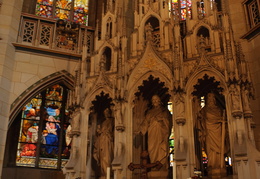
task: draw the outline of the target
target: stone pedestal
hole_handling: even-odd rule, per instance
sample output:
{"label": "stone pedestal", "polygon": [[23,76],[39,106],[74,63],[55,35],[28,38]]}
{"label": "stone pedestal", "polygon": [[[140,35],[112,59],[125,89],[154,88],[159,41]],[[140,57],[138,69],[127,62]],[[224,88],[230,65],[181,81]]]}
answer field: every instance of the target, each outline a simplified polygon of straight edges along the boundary
{"label": "stone pedestal", "polygon": [[222,168],[216,168],[218,169],[213,169],[210,171],[209,172],[209,177],[212,179],[221,179],[226,176],[226,169],[224,168],[220,169]]}
{"label": "stone pedestal", "polygon": [[168,174],[170,173],[166,170],[162,170],[164,171],[152,171],[148,172],[148,179],[168,179]]}

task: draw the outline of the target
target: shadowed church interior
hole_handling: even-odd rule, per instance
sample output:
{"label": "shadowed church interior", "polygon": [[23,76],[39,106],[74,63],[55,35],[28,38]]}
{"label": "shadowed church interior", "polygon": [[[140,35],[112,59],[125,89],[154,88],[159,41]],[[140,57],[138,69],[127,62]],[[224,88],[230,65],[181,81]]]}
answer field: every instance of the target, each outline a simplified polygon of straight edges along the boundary
{"label": "shadowed church interior", "polygon": [[0,176],[4,179],[163,179],[260,179],[260,36],[260,0],[21,0],[0,0],[0,102],[0,114],[1,118],[0,131]]}

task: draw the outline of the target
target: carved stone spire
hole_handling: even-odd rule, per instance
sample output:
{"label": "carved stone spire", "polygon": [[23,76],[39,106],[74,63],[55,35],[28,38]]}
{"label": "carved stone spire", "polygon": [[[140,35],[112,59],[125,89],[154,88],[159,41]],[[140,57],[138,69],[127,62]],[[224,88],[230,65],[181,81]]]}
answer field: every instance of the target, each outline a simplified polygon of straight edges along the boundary
{"label": "carved stone spire", "polygon": [[236,54],[239,71],[239,74],[240,78],[243,82],[248,81],[250,81],[249,76],[250,78],[249,72],[248,74],[248,69],[247,64],[245,60],[245,59],[242,49],[241,44],[238,42],[236,45]]}
{"label": "carved stone spire", "polygon": [[227,71],[230,78],[231,80],[232,78],[232,80],[236,78],[235,73],[235,65],[233,57],[232,50],[231,42],[230,40],[226,40],[226,51],[227,67]]}

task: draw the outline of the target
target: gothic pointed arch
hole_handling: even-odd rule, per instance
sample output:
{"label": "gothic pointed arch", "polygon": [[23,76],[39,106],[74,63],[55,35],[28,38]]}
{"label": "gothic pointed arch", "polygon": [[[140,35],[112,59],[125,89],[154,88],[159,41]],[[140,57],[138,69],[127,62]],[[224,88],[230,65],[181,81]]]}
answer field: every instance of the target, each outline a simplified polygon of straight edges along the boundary
{"label": "gothic pointed arch", "polygon": [[23,107],[28,101],[30,99],[35,96],[41,91],[45,89],[49,86],[51,86],[57,84],[61,84],[65,85],[68,89],[72,89],[74,87],[75,77],[66,71],[65,70],[61,70],[63,71],[56,72],[50,75],[49,75],[35,83],[27,89],[12,103],[11,108],[9,122],[9,126],[10,126],[15,118]]}
{"label": "gothic pointed arch", "polygon": [[[170,135],[170,129],[172,126],[172,121],[170,113],[168,109],[168,104],[170,100],[171,96],[170,91],[163,81],[156,77],[151,73],[147,78],[143,80],[141,84],[137,88],[137,92],[133,93],[135,97],[133,103],[135,104],[132,110],[133,122],[133,131],[140,131],[141,126],[145,126],[146,122],[144,121],[149,120],[147,117],[154,108],[154,99],[159,100],[160,104],[159,104],[161,111],[160,110],[154,113],[154,118],[151,118],[149,122],[150,127],[146,128],[149,132],[145,132],[145,130],[141,130],[143,135],[141,136],[134,134],[133,139],[133,153],[143,155],[145,151],[148,151],[148,155],[150,158],[150,162],[153,163],[154,158],[153,153],[151,149],[152,146],[157,149],[158,145],[151,142],[151,137],[154,131],[152,130],[156,128],[154,125],[153,119],[159,120],[162,110],[164,114],[165,125],[158,127],[158,135],[161,136],[159,128],[166,132],[165,133],[164,137],[159,137],[162,143],[166,141],[168,144]],[[169,145],[164,145],[160,148],[164,151],[166,161],[160,160],[163,166],[168,166],[168,161],[169,153],[167,152]],[[137,164],[141,162],[140,159],[140,155],[134,155],[132,159],[133,164]],[[168,167],[162,167],[161,171],[164,175],[168,173]],[[160,155],[158,151],[157,155]]]}
{"label": "gothic pointed arch", "polygon": [[[6,143],[5,157],[4,161],[6,166],[11,167],[27,167],[28,171],[35,168],[38,169],[54,169],[58,173],[66,164],[70,158],[71,138],[69,132],[71,128],[70,123],[70,112],[68,107],[67,98],[70,88],[73,88],[74,80],[72,76],[64,70],[51,75],[43,79],[36,83],[28,89],[26,91],[19,102],[20,106],[13,110],[16,115],[10,120]],[[19,176],[23,170],[16,172]]]}
{"label": "gothic pointed arch", "polygon": [[102,58],[101,61],[102,59],[101,63],[105,63],[103,65],[105,66],[103,67],[105,71],[110,71],[111,68],[112,52],[111,48],[107,47],[105,47],[101,58]]}
{"label": "gothic pointed arch", "polygon": [[[166,86],[167,86],[171,89],[172,89],[172,85],[171,80],[172,72],[170,68],[168,63],[161,58],[157,52],[153,48],[151,44],[148,44],[143,55],[137,64],[130,64],[133,66],[133,70],[131,70],[131,73],[127,84],[127,88],[131,90],[130,94],[133,94],[135,90],[140,84],[141,86],[142,81],[147,79],[150,75],[151,74],[156,77],[158,77],[163,81],[165,82]],[[133,96],[129,97],[132,98]]]}
{"label": "gothic pointed arch", "polygon": [[145,27],[144,32],[145,33],[144,36],[146,41],[150,41],[149,40],[152,42],[153,46],[158,47],[160,47],[160,23],[158,19],[159,18],[157,18],[153,16],[152,16],[145,22],[144,29]]}
{"label": "gothic pointed arch", "polygon": [[95,98],[91,102],[90,112],[89,117],[89,124],[90,133],[89,131],[90,138],[92,145],[90,145],[90,156],[92,172],[91,175],[96,177],[103,177],[108,175],[107,171],[107,167],[111,167],[114,156],[114,126],[113,105],[112,97],[107,93],[103,91],[96,95],[95,94]]}
{"label": "gothic pointed arch", "polygon": [[[200,48],[202,46],[204,46],[205,50],[210,52],[211,50],[211,39],[209,29],[204,26],[202,26],[198,28],[197,33],[197,39],[199,40],[197,40],[199,44]],[[201,44],[202,43],[204,44]]]}
{"label": "gothic pointed arch", "polygon": [[[196,168],[201,171],[203,176],[211,176],[212,174],[211,168],[213,167],[212,162],[215,158],[214,152],[216,151],[218,154],[217,158],[219,162],[218,164],[223,172],[229,172],[231,166],[228,164],[224,165],[224,159],[228,160],[231,156],[230,145],[230,139],[229,128],[228,122],[230,118],[227,111],[228,110],[225,95],[225,86],[223,83],[222,79],[211,71],[205,71],[198,76],[194,81],[193,85],[189,87],[191,89],[190,94],[192,101],[192,106],[194,141],[194,149]],[[220,120],[216,123],[212,123],[212,120],[216,120],[216,119]],[[214,115],[211,115],[212,111]]]}
{"label": "gothic pointed arch", "polygon": [[169,88],[165,87],[165,83],[159,80],[161,79],[157,78],[156,78],[152,75],[150,75],[147,80],[144,80],[141,86],[138,86],[138,90],[135,94],[136,97],[141,97],[145,100],[149,101],[152,97],[153,95],[157,95],[161,97],[161,100],[164,106],[167,106],[170,99]]}

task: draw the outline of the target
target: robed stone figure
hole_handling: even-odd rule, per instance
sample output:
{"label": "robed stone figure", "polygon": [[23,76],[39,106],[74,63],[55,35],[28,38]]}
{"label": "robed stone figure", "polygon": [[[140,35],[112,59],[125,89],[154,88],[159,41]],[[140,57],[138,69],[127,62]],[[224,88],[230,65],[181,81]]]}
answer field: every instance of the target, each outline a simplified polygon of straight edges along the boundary
{"label": "robed stone figure", "polygon": [[104,112],[105,119],[102,123],[102,124],[97,126],[97,138],[95,142],[94,147],[93,156],[97,163],[100,167],[101,171],[101,178],[106,178],[107,174],[107,171],[108,167],[111,167],[111,164],[114,157],[114,137],[113,133],[114,125],[114,117],[112,117],[112,114],[110,109],[108,107]]}
{"label": "robed stone figure", "polygon": [[143,135],[148,134],[148,151],[150,159],[150,163],[154,163],[158,161],[162,164],[163,164],[163,166],[161,170],[166,170],[168,169],[169,141],[169,137],[172,125],[171,121],[171,117],[170,113],[166,107],[163,107],[159,96],[155,94],[152,98],[152,107],[147,113],[144,120],[143,121],[140,126],[140,130]]}
{"label": "robed stone figure", "polygon": [[201,128],[200,130],[201,134],[199,134],[202,147],[204,147],[208,160],[207,166],[209,175],[211,176],[215,175],[216,176],[220,176],[225,175],[224,163],[225,143],[225,122],[223,119],[223,112],[221,108],[216,104],[216,99],[214,93],[209,93],[206,99],[206,103],[205,107],[201,109],[198,121],[200,122],[200,126]]}

